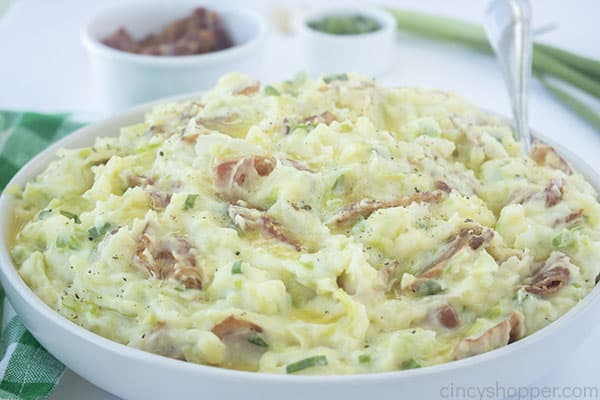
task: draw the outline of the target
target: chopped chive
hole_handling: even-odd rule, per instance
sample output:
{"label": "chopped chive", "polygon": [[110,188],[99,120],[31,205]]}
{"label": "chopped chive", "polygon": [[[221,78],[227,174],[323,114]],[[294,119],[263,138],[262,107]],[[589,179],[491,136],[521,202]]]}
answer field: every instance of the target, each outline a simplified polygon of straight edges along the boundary
{"label": "chopped chive", "polygon": [[290,132],[292,132],[296,130],[297,129],[301,129],[309,131],[316,127],[317,126],[316,124],[308,123],[299,123],[290,127]]}
{"label": "chopped chive", "polygon": [[316,20],[309,21],[307,25],[311,28],[318,31],[335,35],[358,35],[373,32],[382,28],[378,21],[370,17],[358,14],[359,15],[337,15],[329,16]]}
{"label": "chopped chive", "polygon": [[412,369],[419,368],[423,367],[416,361],[417,360],[411,359],[402,363],[402,369]]}
{"label": "chopped chive", "polygon": [[255,332],[251,332],[247,338],[248,342],[257,346],[264,347],[268,347],[267,343],[259,334]]}
{"label": "chopped chive", "polygon": [[597,286],[598,282],[600,282],[600,274],[598,274],[595,279],[595,283]]}
{"label": "chopped chive", "polygon": [[68,211],[62,210],[60,210],[60,214],[68,218],[73,220],[76,224],[81,224],[81,221],[78,215],[75,214]]}
{"label": "chopped chive", "polygon": [[265,94],[271,96],[279,96],[280,94],[280,93],[277,89],[270,85],[269,85],[264,88],[264,90]]}
{"label": "chopped chive", "polygon": [[367,364],[371,362],[371,358],[370,355],[366,354],[360,354],[358,358],[359,363],[363,364]]}
{"label": "chopped chive", "polygon": [[242,262],[243,261],[239,260],[232,265],[231,269],[231,273],[234,274],[241,274],[242,272],[241,265],[242,267]]}
{"label": "chopped chive", "polygon": [[317,366],[324,366],[328,365],[328,361],[326,356],[320,355],[319,356],[315,356],[304,359],[290,364],[286,366],[286,373],[291,374],[309,368]]}
{"label": "chopped chive", "polygon": [[415,294],[419,296],[427,296],[437,294],[442,292],[442,288],[439,282],[432,280],[426,280],[417,286],[416,291],[415,289]]}
{"label": "chopped chive", "polygon": [[342,73],[340,74],[334,74],[328,75],[323,77],[323,81],[326,83],[330,83],[337,80],[338,81],[347,81],[349,78],[347,74],[346,73]]}
{"label": "chopped chive", "polygon": [[112,224],[108,222],[105,222],[99,229],[95,226],[89,229],[88,232],[88,237],[91,241],[101,236],[103,236],[112,228]]}
{"label": "chopped chive", "polygon": [[556,250],[565,250],[570,246],[573,239],[570,231],[563,231],[560,233],[552,239],[552,247]]}
{"label": "chopped chive", "polygon": [[184,203],[184,210],[186,210],[190,209],[194,207],[195,202],[199,195],[197,194],[191,194],[187,196]]}

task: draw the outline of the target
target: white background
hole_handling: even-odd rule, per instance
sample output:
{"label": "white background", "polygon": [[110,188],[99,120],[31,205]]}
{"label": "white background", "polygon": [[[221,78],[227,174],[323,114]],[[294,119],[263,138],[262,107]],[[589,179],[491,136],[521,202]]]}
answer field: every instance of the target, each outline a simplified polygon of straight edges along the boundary
{"label": "white background", "polygon": [[[0,108],[51,111],[76,111],[92,116],[98,116],[98,102],[94,94],[91,74],[79,36],[82,25],[99,9],[118,0],[18,0],[0,20]],[[395,70],[377,79],[387,84],[393,84],[447,89],[457,92],[482,107],[509,115],[510,110],[502,79],[493,58],[453,45],[436,43],[400,34],[397,47]],[[559,27],[537,39],[600,59],[600,0],[532,0],[534,11],[534,26],[539,27],[556,22]],[[531,126],[568,147],[595,168],[600,169],[600,132],[595,131],[553,98],[538,82],[533,81],[531,97]],[[573,343],[573,353],[542,380],[531,384],[553,386],[600,385],[595,367],[600,359],[600,325],[585,343]],[[268,39],[263,68],[259,78],[264,82],[285,79],[304,68],[303,56],[297,38],[273,30]],[[375,2],[438,13],[474,21],[480,20],[487,2],[476,0],[399,0]],[[116,399],[86,382],[69,370],[52,396],[53,400],[85,399],[96,400]],[[273,1],[261,0],[246,4],[268,15],[276,5],[290,7],[296,10],[343,2],[339,1]]]}

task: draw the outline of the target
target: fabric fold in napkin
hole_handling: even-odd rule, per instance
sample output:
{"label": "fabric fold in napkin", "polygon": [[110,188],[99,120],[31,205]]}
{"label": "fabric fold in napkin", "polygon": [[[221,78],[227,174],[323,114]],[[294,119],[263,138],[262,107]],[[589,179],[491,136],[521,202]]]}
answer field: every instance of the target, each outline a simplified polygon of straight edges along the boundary
{"label": "fabric fold in napkin", "polygon": [[[64,365],[46,351],[28,331],[17,316],[10,319],[2,330],[0,338],[0,399],[13,400],[46,400],[58,383],[65,369]],[[44,114],[32,112],[0,111],[0,190],[3,190],[15,173],[31,158],[54,142],[84,125],[70,114]],[[4,291],[0,286],[0,322],[4,303]]]}

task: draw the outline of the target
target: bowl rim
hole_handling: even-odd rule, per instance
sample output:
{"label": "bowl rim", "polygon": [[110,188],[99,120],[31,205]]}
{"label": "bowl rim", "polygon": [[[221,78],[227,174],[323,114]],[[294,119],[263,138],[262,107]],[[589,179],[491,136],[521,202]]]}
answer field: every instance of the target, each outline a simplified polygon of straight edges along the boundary
{"label": "bowl rim", "polygon": [[205,7],[216,11],[220,13],[225,12],[238,14],[257,26],[257,32],[248,40],[240,44],[235,44],[231,47],[213,52],[191,55],[169,56],[157,56],[132,53],[116,49],[106,45],[91,33],[91,28],[94,23],[105,14],[124,9],[130,9],[135,7],[146,8],[165,4],[164,1],[156,0],[152,1],[134,0],[135,1],[121,2],[103,8],[85,22],[80,32],[80,40],[88,52],[101,55],[107,58],[138,64],[167,66],[172,65],[192,65],[200,63],[207,63],[240,57],[252,51],[265,40],[269,28],[265,18],[256,12],[244,7],[236,8],[222,5],[218,2],[209,2],[202,4],[190,1],[179,2],[180,5],[189,5],[192,9],[198,7]]}
{"label": "bowl rim", "polygon": [[[351,5],[337,6],[321,7],[307,12],[300,17],[299,22],[299,27],[302,33],[315,36],[320,39],[325,37],[331,39],[333,38],[345,41],[354,40],[358,38],[374,38],[397,31],[397,21],[389,12],[384,9],[369,6]],[[380,29],[370,32],[354,34],[334,34],[313,29],[308,24],[313,20],[324,17],[338,15],[347,15],[349,14],[362,14],[377,20],[381,25]]]}
{"label": "bowl rim", "polygon": [[[112,127],[120,121],[141,118],[156,105],[176,101],[183,101],[201,97],[204,92],[199,92],[160,99],[137,106],[127,111],[83,127],[66,136],[39,153],[22,167],[13,177],[0,195],[0,276],[4,285],[10,286],[30,309],[50,323],[93,346],[128,359],[192,373],[203,374],[208,378],[212,377],[246,381],[279,383],[324,384],[342,384],[346,383],[363,384],[393,380],[409,380],[413,378],[425,376],[433,377],[458,370],[476,367],[477,365],[509,357],[513,353],[527,350],[528,346],[552,336],[569,327],[571,321],[589,310],[600,299],[600,285],[596,285],[588,294],[558,319],[541,329],[513,343],[485,353],[462,359],[416,369],[369,373],[318,375],[301,375],[240,371],[183,361],[148,352],[113,341],[80,326],[69,320],[54,310],[33,292],[20,276],[10,256],[8,227],[14,198],[5,190],[11,186],[23,184],[40,172],[48,164],[38,165],[45,159],[56,160],[56,151],[61,148],[78,148],[72,144],[82,139],[117,135],[119,131],[106,135],[106,128]],[[600,175],[583,160],[561,145],[533,131],[534,136],[556,148],[592,186],[597,192],[600,188]],[[511,121],[500,114],[479,108],[481,112],[498,117],[506,123]],[[9,289],[6,293],[10,302]],[[60,361],[60,355],[56,356]]]}

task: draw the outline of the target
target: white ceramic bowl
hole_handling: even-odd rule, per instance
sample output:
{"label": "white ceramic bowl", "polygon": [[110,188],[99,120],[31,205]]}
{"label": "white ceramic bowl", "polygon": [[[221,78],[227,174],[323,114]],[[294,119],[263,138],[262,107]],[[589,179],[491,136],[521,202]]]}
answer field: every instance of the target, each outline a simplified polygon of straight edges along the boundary
{"label": "white ceramic bowl", "polygon": [[[392,66],[394,58],[397,24],[395,18],[387,12],[381,9],[369,7],[341,6],[341,7],[322,9],[310,12],[304,15],[299,22],[299,29],[303,48],[308,69],[312,74],[331,73],[336,73],[348,71],[355,72],[371,77],[375,77],[388,71]],[[338,16],[341,15],[363,15],[375,19],[382,26],[379,30],[368,33],[352,35],[339,35],[320,32],[309,27],[308,22],[330,16]]]}
{"label": "white ceramic bowl", "polygon": [[[220,76],[229,72],[239,71],[254,76],[258,75],[267,28],[263,17],[249,10],[229,7],[220,2],[181,0],[177,1],[157,0],[140,2],[124,2],[105,9],[86,24],[82,32],[82,41],[88,53],[95,80],[96,89],[102,101],[105,111],[117,111],[158,98],[202,90],[212,87]],[[231,35],[235,46],[220,51],[197,55],[175,56],[155,56],[134,54],[114,49],[103,44],[101,40],[123,26],[137,39],[159,31],[168,24],[188,15],[197,7],[205,7],[218,12]]]}
{"label": "white ceramic bowl", "polygon": [[[19,276],[10,258],[8,244],[14,199],[3,193],[0,197],[0,279],[10,301],[26,326],[45,348],[74,371],[96,385],[125,399],[146,400],[215,398],[231,399],[236,398],[268,400],[314,400],[327,399],[362,400],[374,397],[416,399],[448,398],[450,387],[496,385],[496,381],[507,386],[529,385],[551,368],[559,364],[582,343],[597,321],[597,308],[600,302],[600,287],[595,287],[590,294],[558,320],[545,328],[508,346],[477,356],[436,366],[403,371],[363,375],[331,376],[272,375],[261,373],[242,372],[194,364],[168,358],[127,347],[99,336],[76,325],[54,311],[37,297]],[[100,123],[84,127],[45,150],[23,167],[9,184],[24,184],[42,171],[55,156],[56,151],[61,147],[73,148],[91,145],[97,136],[118,135],[119,127],[141,121],[152,105],[144,105]],[[562,147],[544,139],[556,147],[599,191],[600,176],[582,161]]]}

